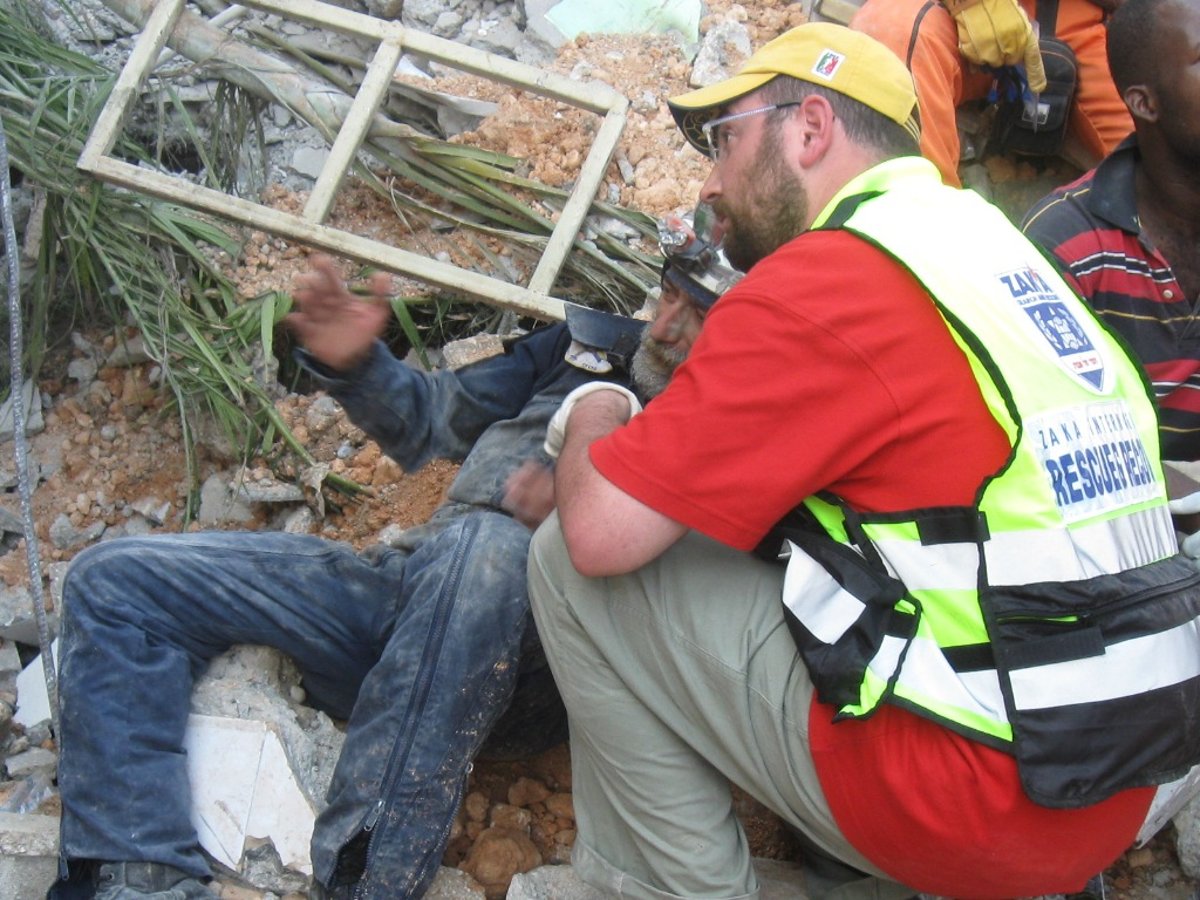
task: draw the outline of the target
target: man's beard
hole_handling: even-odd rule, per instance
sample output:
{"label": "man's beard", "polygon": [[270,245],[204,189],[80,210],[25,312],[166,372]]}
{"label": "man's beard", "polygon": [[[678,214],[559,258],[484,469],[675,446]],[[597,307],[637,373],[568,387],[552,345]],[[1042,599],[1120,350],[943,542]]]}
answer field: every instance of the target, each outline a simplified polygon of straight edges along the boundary
{"label": "man's beard", "polygon": [[729,262],[740,271],[747,272],[756,263],[802,232],[808,217],[808,194],[800,179],[784,162],[779,128],[767,127],[751,168],[754,176],[747,194],[737,203],[742,212],[734,211],[723,197],[713,204],[714,212],[728,223],[722,247]]}
{"label": "man's beard", "polygon": [[629,366],[635,386],[646,400],[653,398],[664,390],[678,365],[682,363],[687,355],[686,351],[660,342],[651,337],[650,327],[646,326],[642,333],[641,340]]}

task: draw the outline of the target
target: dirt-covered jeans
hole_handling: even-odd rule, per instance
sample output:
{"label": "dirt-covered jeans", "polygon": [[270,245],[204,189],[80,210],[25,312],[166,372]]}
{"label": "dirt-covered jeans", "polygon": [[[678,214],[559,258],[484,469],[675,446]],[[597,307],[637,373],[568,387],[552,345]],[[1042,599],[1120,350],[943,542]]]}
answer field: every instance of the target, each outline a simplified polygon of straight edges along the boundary
{"label": "dirt-covered jeans", "polygon": [[505,515],[480,511],[457,518],[409,553],[392,550],[360,555],[343,545],[314,537],[275,533],[201,533],[122,539],[92,547],[78,557],[67,574],[60,653],[62,849],[64,875],[74,860],[134,860],[166,863],[200,876],[209,872],[189,818],[190,795],[182,744],[193,683],[213,657],[239,643],[275,646],[295,659],[313,704],[349,721],[347,737],[311,841],[314,874],[325,885],[356,879],[355,898],[420,897],[436,873],[470,765],[490,731],[508,755],[542,750],[564,737],[561,709],[529,615],[525,568],[530,532]]}

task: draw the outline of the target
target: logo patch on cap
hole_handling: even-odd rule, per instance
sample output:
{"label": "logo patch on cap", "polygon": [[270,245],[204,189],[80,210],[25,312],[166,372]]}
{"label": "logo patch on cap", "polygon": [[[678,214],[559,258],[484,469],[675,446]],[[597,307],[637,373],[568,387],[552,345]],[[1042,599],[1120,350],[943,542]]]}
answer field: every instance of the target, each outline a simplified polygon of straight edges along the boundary
{"label": "logo patch on cap", "polygon": [[813,74],[825,80],[832,80],[845,59],[844,55],[830,49],[825,49],[818,58],[812,70]]}

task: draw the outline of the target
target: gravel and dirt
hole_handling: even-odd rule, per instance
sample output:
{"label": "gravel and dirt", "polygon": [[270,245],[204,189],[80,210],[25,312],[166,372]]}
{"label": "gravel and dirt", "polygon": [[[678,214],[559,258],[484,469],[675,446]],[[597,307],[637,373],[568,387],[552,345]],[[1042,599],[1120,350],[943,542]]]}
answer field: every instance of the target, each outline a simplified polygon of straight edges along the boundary
{"label": "gravel and dirt", "polygon": [[[77,530],[102,521],[108,528],[122,527],[148,499],[171,504],[164,522],[151,530],[177,531],[187,527],[182,516],[189,483],[180,427],[151,363],[104,367],[87,384],[67,376],[72,347],[65,341],[43,370],[40,387],[53,401],[45,416],[45,430],[32,439],[32,457],[58,467],[34,492],[33,509],[43,564],[68,560],[81,548],[59,549],[51,539],[48,526],[64,513]],[[657,217],[691,208],[707,171],[707,162],[681,141],[663,100],[688,88],[689,64],[674,40],[665,37],[595,36],[579,38],[561,50],[554,69],[611,83],[633,100],[627,127],[607,181],[619,186],[620,202]],[[513,872],[567,860],[575,834],[568,749],[565,745],[524,763],[477,763],[444,862],[469,872],[488,897],[502,897]],[[330,503],[312,531],[360,547],[372,542],[384,527],[421,523],[438,504],[456,468],[438,461],[415,473],[405,473],[344,419],[309,415],[317,396],[290,394],[277,401],[278,408],[316,460],[370,488],[362,497]],[[439,89],[498,100],[499,112],[459,140],[528,159],[530,177],[558,186],[568,185],[590,143],[580,115],[493,85],[448,79]],[[1146,847],[1131,850],[1106,874],[1107,896],[1119,900],[1192,900],[1199,886],[1180,871],[1170,826]],[[243,255],[224,261],[248,298],[267,290],[288,290],[307,263],[308,250],[269,235],[247,233]],[[341,192],[332,223],[353,232],[407,242],[390,208],[370,192],[349,187]],[[711,20],[728,16],[745,23],[756,46],[802,20],[800,4],[766,0],[749,7],[711,1]],[[755,855],[780,859],[798,859],[796,841],[773,815],[738,792],[737,805]],[[230,470],[236,463],[216,441],[198,445],[200,478]],[[0,587],[24,584],[27,571],[23,544],[0,557]],[[250,471],[287,476],[297,465],[282,454],[250,460]],[[306,197],[277,187],[268,189],[266,201],[292,212],[302,208]],[[19,725],[9,724],[1,749],[6,756],[29,744]],[[103,356],[119,343],[116,334],[85,334]],[[223,897],[251,898],[264,896],[223,878]],[[237,527],[267,527],[266,510]],[[17,510],[11,490],[0,501]],[[0,785],[0,801],[15,782]],[[53,812],[52,797],[41,810]]]}

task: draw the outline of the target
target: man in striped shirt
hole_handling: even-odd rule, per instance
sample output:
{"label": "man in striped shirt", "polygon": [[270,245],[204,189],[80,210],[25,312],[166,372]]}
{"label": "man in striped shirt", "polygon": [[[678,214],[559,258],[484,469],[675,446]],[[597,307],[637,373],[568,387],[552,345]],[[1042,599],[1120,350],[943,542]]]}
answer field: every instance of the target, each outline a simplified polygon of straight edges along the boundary
{"label": "man in striped shirt", "polygon": [[1127,0],[1109,22],[1108,57],[1113,78],[1133,118],[1135,131],[1093,170],[1038,202],[1027,215],[1022,228],[1049,255],[1106,322],[1120,334],[1143,364],[1159,401],[1163,458],[1177,460],[1200,460],[1200,324],[1196,316],[1200,292],[1200,7],[1191,0]]}

